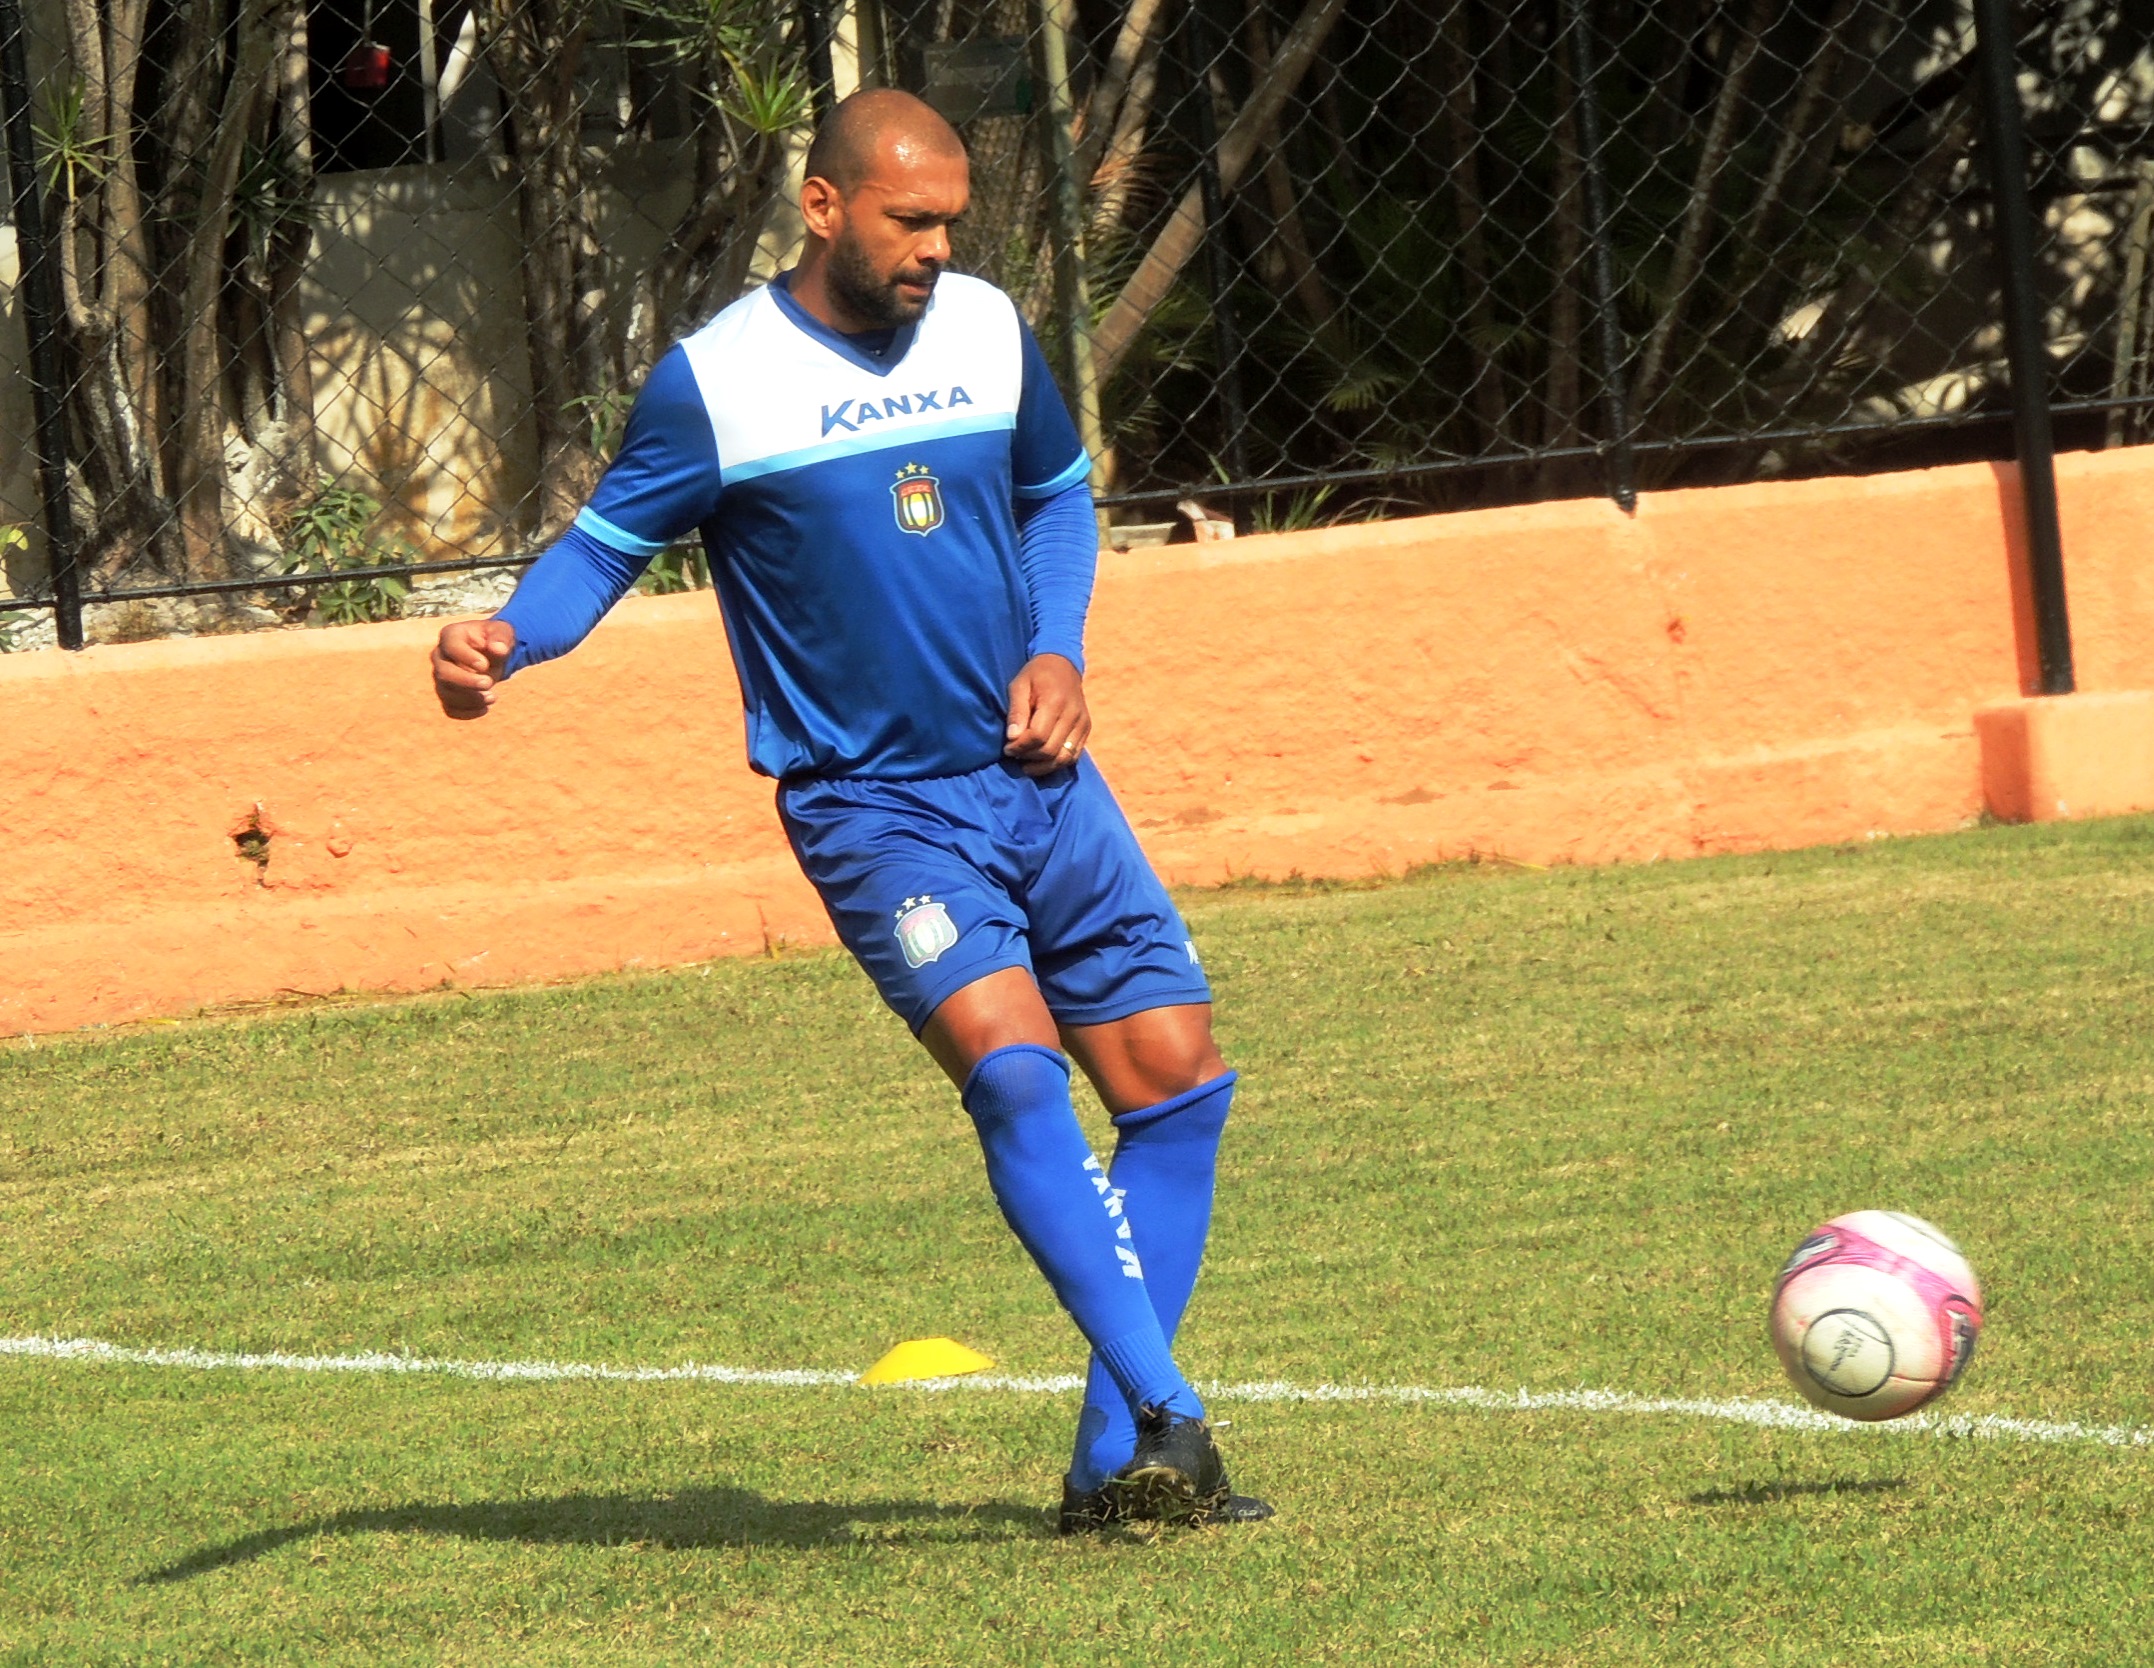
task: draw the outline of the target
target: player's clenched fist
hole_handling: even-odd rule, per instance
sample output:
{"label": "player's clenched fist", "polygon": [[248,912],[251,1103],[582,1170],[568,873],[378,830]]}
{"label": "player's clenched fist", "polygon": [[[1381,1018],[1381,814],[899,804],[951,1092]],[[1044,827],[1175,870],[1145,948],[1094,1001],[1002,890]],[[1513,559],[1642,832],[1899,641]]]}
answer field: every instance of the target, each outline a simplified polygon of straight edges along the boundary
{"label": "player's clenched fist", "polygon": [[1033,657],[1009,685],[1004,754],[1030,776],[1043,776],[1076,762],[1092,731],[1081,672],[1070,660],[1051,652]]}
{"label": "player's clenched fist", "polygon": [[494,619],[455,622],[443,628],[430,658],[436,693],[445,713],[456,720],[482,718],[494,702],[497,687],[516,642],[515,629],[505,621]]}

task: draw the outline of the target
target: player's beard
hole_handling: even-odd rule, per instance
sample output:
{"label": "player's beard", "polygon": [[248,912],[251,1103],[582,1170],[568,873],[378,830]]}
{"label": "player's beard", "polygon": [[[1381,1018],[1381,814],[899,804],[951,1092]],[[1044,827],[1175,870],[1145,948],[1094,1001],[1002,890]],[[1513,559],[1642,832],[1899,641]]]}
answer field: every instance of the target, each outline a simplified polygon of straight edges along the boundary
{"label": "player's beard", "polygon": [[[886,276],[876,271],[858,244],[842,233],[832,244],[825,279],[831,294],[847,312],[871,321],[871,328],[894,328],[915,322],[925,313],[940,268],[922,266]],[[897,286],[900,280],[927,285],[930,295],[916,301],[900,293]]]}

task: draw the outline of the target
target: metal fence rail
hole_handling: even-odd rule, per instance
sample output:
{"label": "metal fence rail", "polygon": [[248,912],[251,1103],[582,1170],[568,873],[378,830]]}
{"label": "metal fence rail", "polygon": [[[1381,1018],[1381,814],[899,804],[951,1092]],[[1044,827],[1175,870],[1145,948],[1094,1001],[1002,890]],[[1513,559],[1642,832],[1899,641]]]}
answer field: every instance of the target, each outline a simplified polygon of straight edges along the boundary
{"label": "metal fence rail", "polygon": [[[47,473],[0,469],[0,623],[50,610],[62,642],[105,636],[398,612],[412,579],[523,563],[568,521],[601,468],[639,380],[665,346],[792,256],[791,191],[815,112],[857,84],[912,87],[960,124],[976,168],[958,259],[1011,292],[1055,357],[1099,463],[1094,485],[1117,520],[1164,522],[1192,500],[1249,528],[1471,505],[2001,455],[2036,397],[2068,445],[2135,442],[2154,425],[2154,43],[2143,7],[2060,0],[2008,19],[1986,0],[918,0],[117,0],[96,9],[30,0],[25,71],[6,103],[27,354],[0,420],[39,436]],[[2026,146],[2022,314],[2036,337],[2016,406],[1975,25],[1981,7],[2012,31],[2009,127]],[[0,0],[0,46],[22,46],[22,0]],[[673,557],[657,583],[696,583],[693,559]]]}

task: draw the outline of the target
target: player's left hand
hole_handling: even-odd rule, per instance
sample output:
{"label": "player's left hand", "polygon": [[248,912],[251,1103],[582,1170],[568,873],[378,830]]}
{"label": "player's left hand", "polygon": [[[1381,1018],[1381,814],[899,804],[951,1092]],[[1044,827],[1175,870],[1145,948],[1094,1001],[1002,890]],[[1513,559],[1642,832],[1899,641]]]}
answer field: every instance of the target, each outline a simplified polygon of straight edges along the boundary
{"label": "player's left hand", "polygon": [[1092,729],[1081,673],[1072,662],[1056,654],[1042,654],[1026,663],[1009,687],[1005,754],[1031,776],[1044,776],[1074,763],[1082,753]]}

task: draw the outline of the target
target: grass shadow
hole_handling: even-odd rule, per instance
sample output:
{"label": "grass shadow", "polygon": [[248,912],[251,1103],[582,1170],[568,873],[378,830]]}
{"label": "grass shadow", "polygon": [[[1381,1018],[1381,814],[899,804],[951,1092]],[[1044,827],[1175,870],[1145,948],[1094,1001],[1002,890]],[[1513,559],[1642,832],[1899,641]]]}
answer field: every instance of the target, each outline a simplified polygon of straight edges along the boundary
{"label": "grass shadow", "polygon": [[926,1501],[880,1500],[851,1503],[774,1501],[751,1490],[716,1485],[658,1497],[590,1494],[464,1504],[424,1503],[349,1511],[240,1536],[135,1577],[135,1586],[171,1583],[259,1558],[293,1542],[326,1536],[371,1533],[418,1534],[537,1544],[649,1545],[678,1550],[737,1545],[807,1548],[848,1540],[901,1542],[907,1540],[968,1541],[1009,1538],[1012,1532],[1045,1535],[1050,1529],[1048,1514],[1039,1506],[997,1502],[949,1506]]}
{"label": "grass shadow", "polygon": [[1737,1488],[1707,1490],[1687,1497],[1686,1504],[1701,1506],[1769,1504],[1800,1497],[1880,1494],[1905,1488],[1905,1480],[1901,1478],[1880,1479],[1834,1479],[1808,1482],[1762,1483]]}

